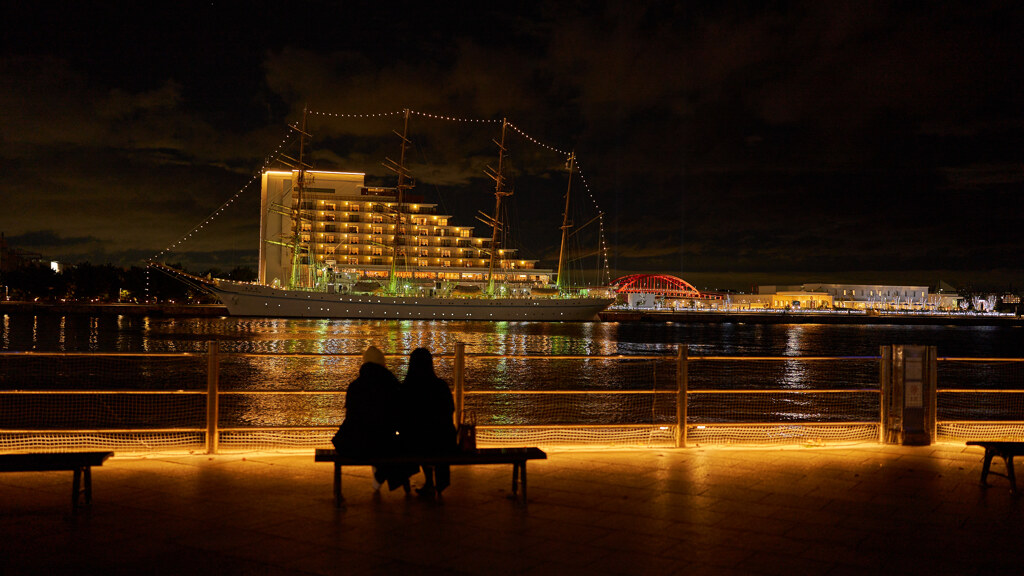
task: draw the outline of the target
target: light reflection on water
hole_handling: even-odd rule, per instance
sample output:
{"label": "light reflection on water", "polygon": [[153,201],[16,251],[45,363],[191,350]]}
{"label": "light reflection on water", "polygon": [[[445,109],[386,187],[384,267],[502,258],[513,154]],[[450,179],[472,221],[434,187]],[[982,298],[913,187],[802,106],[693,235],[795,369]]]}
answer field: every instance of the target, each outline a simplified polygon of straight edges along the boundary
{"label": "light reflection on water", "polygon": [[439,353],[452,353],[458,341],[466,344],[467,352],[515,355],[577,354],[582,355],[636,354],[670,354],[680,342],[690,345],[690,355],[837,356],[875,356],[880,345],[897,344],[937,345],[939,356],[1017,357],[1024,348],[1024,329],[1010,327],[779,324],[583,323],[380,321],[244,318],[178,318],[115,316],[40,315],[4,315],[0,328],[3,350],[130,352],[203,352],[208,341],[217,341],[224,352],[313,353],[359,353],[371,342],[390,354],[404,354],[421,345]]}

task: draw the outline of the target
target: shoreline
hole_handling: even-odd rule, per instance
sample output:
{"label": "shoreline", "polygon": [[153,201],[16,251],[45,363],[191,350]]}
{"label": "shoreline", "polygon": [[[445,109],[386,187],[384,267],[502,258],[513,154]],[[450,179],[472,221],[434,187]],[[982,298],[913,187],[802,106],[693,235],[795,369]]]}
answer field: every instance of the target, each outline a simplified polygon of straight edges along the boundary
{"label": "shoreline", "polygon": [[599,314],[602,321],[631,322],[723,323],[778,324],[826,324],[835,325],[850,324],[873,325],[932,325],[993,326],[1024,326],[1024,318],[1013,316],[985,316],[969,314],[938,315],[930,314],[885,314],[870,316],[860,313],[769,312],[728,311],[730,312],[653,310],[607,310]]}
{"label": "shoreline", "polygon": [[227,308],[220,304],[132,304],[110,303],[51,302],[11,301],[2,301],[0,305],[0,314],[18,313],[23,314],[97,315],[101,316],[112,315],[182,317],[216,317],[228,315]]}
{"label": "shoreline", "polygon": [[[784,324],[943,325],[984,326],[1024,326],[1024,318],[1012,316],[985,316],[966,314],[944,315],[918,314],[889,314],[872,316],[856,313],[769,312],[744,312],[648,310],[607,310],[599,314],[600,321],[630,323],[639,322],[719,323]],[[57,302],[0,301],[0,314],[64,314],[101,316],[110,315],[178,317],[214,317],[229,316],[226,307],[219,304],[126,304]]]}

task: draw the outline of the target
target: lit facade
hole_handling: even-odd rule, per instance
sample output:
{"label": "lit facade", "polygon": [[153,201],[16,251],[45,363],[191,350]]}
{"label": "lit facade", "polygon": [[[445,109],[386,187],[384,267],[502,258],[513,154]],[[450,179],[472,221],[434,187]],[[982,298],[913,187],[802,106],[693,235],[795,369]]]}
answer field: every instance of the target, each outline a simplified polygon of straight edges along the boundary
{"label": "lit facade", "polygon": [[[866,285],[862,284],[831,284],[809,283],[797,286],[758,286],[758,292],[765,295],[772,294],[782,296],[781,301],[791,300],[802,302],[802,298],[796,298],[801,294],[818,294],[827,295],[831,300],[831,307],[850,309],[898,309],[909,310],[950,309],[955,308],[959,296],[930,294],[927,286]],[[818,307],[825,306],[827,301],[823,298],[812,304]]]}
{"label": "lit facade", "polygon": [[[268,171],[263,174],[261,194],[261,238],[258,280],[265,284],[288,285],[293,265],[294,210],[302,210],[298,274],[301,285],[311,286],[327,278],[341,277],[382,280],[388,278],[393,267],[398,277],[412,283],[431,284],[441,281],[462,284],[482,283],[488,280],[491,238],[475,237],[473,227],[453,225],[450,215],[437,214],[436,206],[407,197],[399,209],[396,189],[367,187],[363,173],[306,171],[301,208],[294,184],[297,173],[288,171]],[[515,249],[498,249],[494,267],[494,281],[507,283],[549,284],[552,270],[535,268],[536,260],[515,259]]]}

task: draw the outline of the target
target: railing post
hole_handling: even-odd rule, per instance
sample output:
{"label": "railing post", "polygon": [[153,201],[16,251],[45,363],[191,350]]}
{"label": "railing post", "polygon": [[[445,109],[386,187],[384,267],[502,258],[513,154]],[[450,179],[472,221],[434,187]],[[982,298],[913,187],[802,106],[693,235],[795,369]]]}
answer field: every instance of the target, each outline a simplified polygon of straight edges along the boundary
{"label": "railing post", "polygon": [[208,342],[207,407],[207,454],[216,454],[218,449],[219,389],[219,370],[218,347],[217,341]]}
{"label": "railing post", "polygon": [[879,383],[879,443],[884,444],[889,443],[888,438],[888,429],[889,407],[890,395],[892,392],[892,347],[889,345],[881,345],[879,348],[879,354],[880,358],[878,379]]}
{"label": "railing post", "polygon": [[455,344],[454,374],[455,396],[455,408],[456,424],[461,425],[464,421],[464,385],[465,359],[464,355],[465,347],[465,343],[459,342]]}
{"label": "railing post", "polygon": [[925,372],[926,400],[928,408],[926,414],[925,422],[926,424],[925,428],[929,435],[931,444],[934,444],[937,440],[937,346],[928,346],[926,349],[925,361],[926,365]]}
{"label": "railing post", "polygon": [[678,347],[676,360],[677,368],[677,390],[676,413],[677,426],[676,431],[676,447],[686,447],[687,443],[687,401],[688,379],[688,344],[682,344]]}

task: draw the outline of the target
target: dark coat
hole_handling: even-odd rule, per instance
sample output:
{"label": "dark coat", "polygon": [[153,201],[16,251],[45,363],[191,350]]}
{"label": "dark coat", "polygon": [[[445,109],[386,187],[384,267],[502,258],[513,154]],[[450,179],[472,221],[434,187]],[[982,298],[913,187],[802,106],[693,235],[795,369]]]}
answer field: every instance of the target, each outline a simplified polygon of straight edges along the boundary
{"label": "dark coat", "polygon": [[[401,408],[399,382],[388,369],[378,364],[367,362],[361,366],[359,376],[350,384],[346,393],[345,418],[332,442],[340,454],[354,457],[383,456],[394,454],[401,450],[397,433]],[[411,475],[417,473],[419,468],[383,466],[376,469],[375,478],[382,483],[386,480],[392,490],[405,483]]]}
{"label": "dark coat", "polygon": [[[404,416],[400,428],[402,445],[405,450],[422,454],[453,452],[457,450],[456,429],[453,422],[454,404],[452,394],[446,382],[436,376],[430,366],[411,362],[409,371],[402,385]],[[422,465],[426,481],[424,488],[432,487],[439,493],[450,485],[450,469],[448,465],[438,465],[434,466]]]}
{"label": "dark coat", "polygon": [[400,428],[403,447],[409,451],[424,453],[434,453],[452,451],[456,449],[456,430],[453,422],[454,406],[453,396],[446,382],[430,373],[416,374],[411,372],[405,379],[402,385],[402,394],[404,402],[404,417]]}

